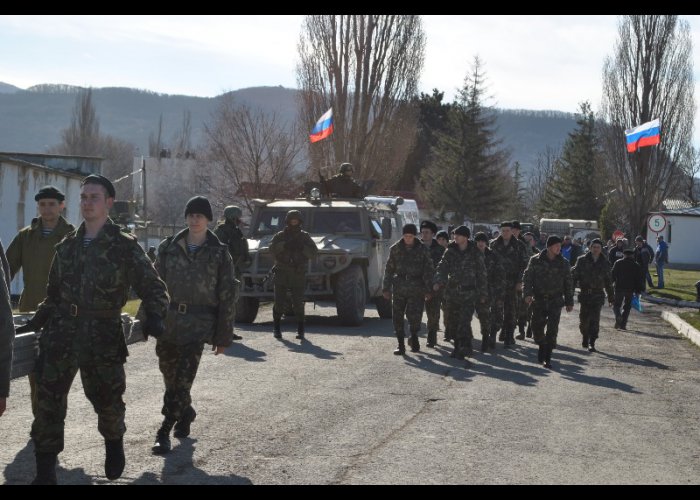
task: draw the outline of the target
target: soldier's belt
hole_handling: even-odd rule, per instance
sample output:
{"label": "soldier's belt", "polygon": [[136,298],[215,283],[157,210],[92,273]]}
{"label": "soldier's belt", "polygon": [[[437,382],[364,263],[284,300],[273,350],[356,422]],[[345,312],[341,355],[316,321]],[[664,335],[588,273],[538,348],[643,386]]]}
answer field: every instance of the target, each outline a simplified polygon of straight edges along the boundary
{"label": "soldier's belt", "polygon": [[69,316],[79,318],[87,318],[110,319],[120,318],[121,314],[121,308],[117,309],[104,309],[100,310],[92,309],[86,309],[78,306],[78,305],[65,302],[60,304],[59,308],[61,311]]}
{"label": "soldier's belt", "polygon": [[170,310],[174,310],[179,314],[196,314],[207,313],[217,315],[219,310],[217,306],[201,305],[193,305],[182,303],[171,302],[169,306]]}

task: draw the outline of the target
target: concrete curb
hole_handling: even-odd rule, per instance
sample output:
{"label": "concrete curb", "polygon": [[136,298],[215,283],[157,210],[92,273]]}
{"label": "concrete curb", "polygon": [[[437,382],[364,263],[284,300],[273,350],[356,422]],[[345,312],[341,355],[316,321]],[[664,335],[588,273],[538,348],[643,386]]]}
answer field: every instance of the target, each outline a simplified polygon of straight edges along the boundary
{"label": "concrete curb", "polygon": [[679,333],[685,336],[698,346],[700,346],[700,331],[699,331],[687,322],[680,318],[678,314],[668,311],[663,311],[660,316],[677,329]]}
{"label": "concrete curb", "polygon": [[668,305],[676,307],[684,307],[691,308],[700,309],[700,302],[671,299],[656,297],[649,295],[645,294],[640,298],[643,300],[651,303]]}

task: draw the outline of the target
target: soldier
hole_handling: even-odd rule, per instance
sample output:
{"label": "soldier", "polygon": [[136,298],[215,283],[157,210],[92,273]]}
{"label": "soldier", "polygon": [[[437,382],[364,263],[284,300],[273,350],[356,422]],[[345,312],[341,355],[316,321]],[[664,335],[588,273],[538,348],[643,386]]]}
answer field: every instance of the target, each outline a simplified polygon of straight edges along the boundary
{"label": "soldier", "polygon": [[[442,300],[442,293],[438,293],[431,294],[429,299],[426,299],[425,308],[428,321],[427,326],[428,332],[426,345],[431,348],[435,347],[437,340],[437,332],[439,328],[440,316],[440,307]],[[437,225],[430,221],[423,221],[420,226],[422,242],[429,250],[434,269],[440,261],[446,248],[442,246],[433,238],[437,232]]]}
{"label": "soldier", "polygon": [[[640,295],[644,287],[644,278],[642,268],[634,261],[634,249],[626,248],[623,252],[625,258],[616,261],[612,268],[612,280],[614,284],[614,304],[613,309],[615,316],[615,328],[625,330],[631,307],[632,295],[635,293]],[[621,313],[621,309],[624,301],[624,306]]]}
{"label": "soldier", "polygon": [[157,257],[156,252],[156,247],[154,246],[150,246],[147,252],[147,255],[151,261],[151,262],[155,262]]}
{"label": "soldier", "polygon": [[329,193],[338,197],[351,198],[362,198],[364,195],[362,187],[353,179],[352,175],[354,171],[353,165],[349,163],[344,163],[340,165],[339,173],[326,181],[326,187]]}
{"label": "soldier", "polygon": [[[449,233],[445,230],[440,230],[436,235],[436,240],[445,250],[450,242],[450,238]],[[445,326],[444,341],[447,342],[451,340],[452,336],[449,332],[446,324]],[[443,315],[443,319],[445,316],[445,310],[446,302],[443,294],[441,294],[441,307]]]}
{"label": "soldier", "polygon": [[504,294],[504,312],[502,333],[498,340],[504,340],[504,348],[515,344],[514,333],[516,323],[517,307],[517,292],[522,291],[522,276],[528,262],[528,252],[524,243],[514,237],[512,232],[513,224],[509,221],[501,222],[501,234],[495,239],[490,242],[490,248],[501,256],[506,275],[506,286]]}
{"label": "soldier", "polygon": [[[525,328],[527,325],[529,307],[524,303],[522,289],[516,292],[516,305],[517,325],[520,333],[514,338],[520,340],[525,340]],[[523,243],[526,249],[526,253],[528,260],[533,253],[525,237],[521,233],[521,226],[519,220],[512,220],[513,227],[512,232],[515,239]]]}
{"label": "soldier", "polygon": [[481,327],[482,342],[481,347],[481,352],[486,352],[489,346],[495,350],[496,335],[501,326],[503,315],[503,298],[505,286],[505,271],[502,265],[500,256],[488,247],[488,236],[483,232],[478,232],[475,236],[474,240],[478,249],[484,256],[484,260],[487,272],[488,291],[489,299],[486,303],[477,303],[476,308]]}
{"label": "soldier", "polygon": [[35,331],[48,323],[40,339],[40,355],[37,365],[37,410],[31,432],[35,449],[37,472],[34,484],[56,484],[55,468],[57,456],[64,448],[64,421],[67,409],[67,397],[76,372],[80,370],[84,391],[98,415],[98,429],[104,438],[106,450],[105,473],[110,481],[121,476],[125,463],[123,440],[125,429],[125,405],[122,398],[126,384],[124,365],[128,353],[121,321],[121,309],[127,301],[129,289],[133,288],[141,299],[147,318],[143,326],[144,334],[158,337],[163,331],[163,321],[169,301],[165,285],[134,237],[121,231],[107,216],[114,201],[115,191],[111,182],[101,175],[90,175],[81,182],[81,210],[84,221],[77,230],[70,233],[56,247],[56,253],[50,270],[45,301],[40,304],[34,317],[16,332]]}
{"label": "soldier", "polygon": [[470,229],[463,225],[455,229],[455,241],[449,245],[436,271],[434,291],[446,286],[445,295],[447,299],[446,316],[446,325],[455,336],[452,357],[462,359],[473,354],[471,320],[477,303],[486,304],[488,300],[488,294],[487,273],[483,254],[477,250],[476,246],[469,242]]}
{"label": "soldier", "polygon": [[[530,232],[526,232],[523,236],[526,246],[532,255],[538,254],[540,250],[537,245],[537,241],[534,234]],[[526,321],[527,322],[526,335],[524,335],[528,338],[532,338],[532,327],[531,323],[532,315],[532,306],[524,305],[527,314]],[[546,248],[546,241],[543,247]],[[520,336],[517,336],[516,339],[520,338]]]}
{"label": "soldier", "polygon": [[589,245],[589,252],[578,258],[576,264],[572,269],[573,288],[580,284],[581,290],[579,294],[580,312],[580,331],[582,335],[582,347],[588,348],[590,352],[596,352],[595,343],[599,333],[599,325],[601,309],[605,301],[605,294],[607,293],[608,302],[612,307],[614,294],[612,286],[612,280],[609,262],[602,254],[603,242],[596,237]]}
{"label": "soldier", "polygon": [[167,285],[171,301],[165,323],[165,333],[157,339],[156,350],[165,385],[162,412],[164,420],[157,434],[152,451],[157,454],[168,453],[171,448],[169,434],[174,425],[174,437],[183,438],[189,436],[191,423],[196,419],[196,412],[192,406],[191,388],[196,376],[205,343],[211,344],[216,356],[232,343],[233,324],[238,283],[235,279],[233,261],[226,246],[206,226],[213,218],[210,202],[205,197],[197,196],[190,199],[185,208],[186,228],[160,243],[156,265],[158,272]]}
{"label": "soldier", "polygon": [[19,304],[20,312],[36,311],[37,305],[45,298],[50,266],[55,253],[55,247],[67,233],[76,229],[64,219],[61,214],[65,207],[65,197],[63,193],[53,186],[45,186],[39,190],[35,196],[39,216],[33,219],[30,225],[20,230],[8,247],[7,254],[12,280],[21,268],[23,272],[24,287]]}
{"label": "soldier", "polygon": [[[533,315],[532,319],[534,340],[539,346],[538,355],[538,362],[543,363],[544,367],[551,368],[551,354],[556,345],[560,316],[562,307],[566,306],[567,313],[573,309],[573,291],[571,269],[568,260],[561,256],[561,246],[562,240],[557,236],[553,235],[548,237],[546,250],[530,258],[528,266],[524,273],[524,292],[526,305],[533,304]],[[547,328],[545,335],[545,324]]]}
{"label": "soldier", "polygon": [[392,300],[392,314],[394,330],[399,345],[393,354],[400,355],[405,354],[404,332],[404,315],[408,319],[410,334],[409,344],[412,352],[418,352],[420,348],[418,337],[423,311],[424,302],[429,300],[434,270],[429,249],[416,238],[417,230],[415,224],[407,224],[403,226],[401,239],[391,246],[383,280],[383,295],[386,300]]}
{"label": "soldier", "polygon": [[298,322],[298,328],[297,339],[304,339],[304,303],[305,279],[308,260],[315,256],[318,250],[309,233],[301,229],[303,222],[301,214],[298,210],[290,210],[285,217],[286,228],[275,235],[270,244],[270,251],[275,257],[273,318],[274,324],[274,338],[282,339],[280,324],[282,314],[284,313],[287,291],[291,293],[293,309]]}
{"label": "soldier", "polygon": [[0,241],[0,416],[2,416],[6,408],[6,400],[9,395],[9,389],[12,365],[13,344],[15,336],[12,309],[10,301],[8,268],[5,264],[5,252]]}
{"label": "soldier", "polygon": [[[227,245],[234,264],[235,272],[235,276],[237,280],[241,280],[241,267],[249,264],[250,260],[248,241],[244,236],[239,227],[243,213],[240,207],[232,205],[224,208],[224,222],[217,225],[214,232],[221,242]],[[233,332],[233,340],[241,340],[242,337]]]}

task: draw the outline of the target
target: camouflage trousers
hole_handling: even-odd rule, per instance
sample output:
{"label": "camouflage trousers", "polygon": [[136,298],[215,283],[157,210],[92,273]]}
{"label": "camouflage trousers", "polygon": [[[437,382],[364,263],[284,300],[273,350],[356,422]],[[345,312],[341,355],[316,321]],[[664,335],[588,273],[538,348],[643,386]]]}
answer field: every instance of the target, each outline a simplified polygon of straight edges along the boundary
{"label": "camouflage trousers", "polygon": [[451,334],[455,340],[464,340],[473,338],[471,323],[475,308],[475,297],[473,293],[469,293],[453,292],[447,299],[445,311],[445,320],[446,328]]}
{"label": "camouflage trousers", "polygon": [[404,316],[408,319],[410,334],[416,334],[420,329],[424,306],[425,294],[422,288],[394,287],[392,294],[392,317],[394,329],[397,338],[405,337]]}
{"label": "camouflage trousers", "polygon": [[477,303],[475,307],[480,324],[481,334],[484,338],[488,337],[492,331],[496,332],[501,329],[503,317],[503,300],[488,299],[490,300],[486,303]]}
{"label": "camouflage trousers", "polygon": [[440,316],[443,293],[434,293],[433,297],[429,300],[425,302],[425,309],[427,317],[427,327],[429,340],[432,340],[436,339],[439,328]]}
{"label": "camouflage trousers", "polygon": [[60,453],[64,448],[64,423],[67,411],[68,392],[79,369],[85,394],[98,416],[98,430],[105,440],[120,439],[126,431],[125,420],[125,404],[122,397],[126,387],[126,378],[123,360],[106,353],[95,352],[94,347],[86,338],[91,332],[85,329],[79,332],[75,331],[55,330],[42,334],[40,341],[40,353],[36,369],[36,384],[37,396],[36,413],[30,433],[37,453]]}
{"label": "camouflage trousers", "polygon": [[273,315],[279,319],[285,312],[285,308],[287,293],[289,291],[291,295],[293,309],[298,322],[304,322],[304,308],[305,272],[304,270],[296,271],[285,269],[276,269],[274,277],[274,298]]}
{"label": "camouflage trousers", "polygon": [[501,325],[505,331],[514,331],[516,325],[517,315],[517,300],[515,288],[515,283],[506,283],[505,292],[503,298],[503,312]]}
{"label": "camouflage trousers", "polygon": [[174,422],[180,419],[184,411],[191,406],[192,401],[190,391],[197,373],[204,346],[204,342],[196,342],[180,345],[158,339],[156,345],[156,351],[159,361],[159,367],[164,379],[165,389],[163,400],[163,407],[161,412],[167,420]]}
{"label": "camouflage trousers", "polygon": [[556,346],[559,325],[562,307],[564,306],[563,298],[544,299],[535,297],[532,307],[532,328],[534,342],[540,345],[548,345],[553,348]]}
{"label": "camouflage trousers", "polygon": [[517,322],[517,326],[522,326],[523,327],[527,325],[528,317],[528,306],[524,300],[524,296],[522,291],[516,291],[516,300]]}
{"label": "camouflage trousers", "polygon": [[579,317],[580,321],[579,326],[582,336],[591,340],[597,339],[599,335],[599,325],[602,306],[605,304],[605,295],[592,294],[584,295],[579,293],[580,312]]}

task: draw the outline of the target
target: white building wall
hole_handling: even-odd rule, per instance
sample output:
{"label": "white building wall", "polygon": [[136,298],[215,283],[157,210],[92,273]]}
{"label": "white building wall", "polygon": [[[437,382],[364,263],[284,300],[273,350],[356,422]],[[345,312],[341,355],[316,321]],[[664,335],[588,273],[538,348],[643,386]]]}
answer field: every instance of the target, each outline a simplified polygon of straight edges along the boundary
{"label": "white building wall", "polygon": [[[83,177],[65,172],[11,162],[0,161],[0,237],[5,250],[19,230],[29,225],[32,219],[37,216],[37,205],[34,199],[36,192],[42,187],[50,184],[55,186],[66,195],[66,208],[64,216],[69,222],[77,226],[80,221],[80,183]],[[15,278],[11,285],[11,293],[18,294],[23,290],[21,271]]]}
{"label": "white building wall", "polygon": [[[694,265],[700,269],[700,245],[698,236],[700,233],[700,217],[696,216],[678,215],[665,215],[668,225],[661,234],[669,245],[669,264]],[[649,244],[656,250],[656,233],[650,231],[647,235]]]}

